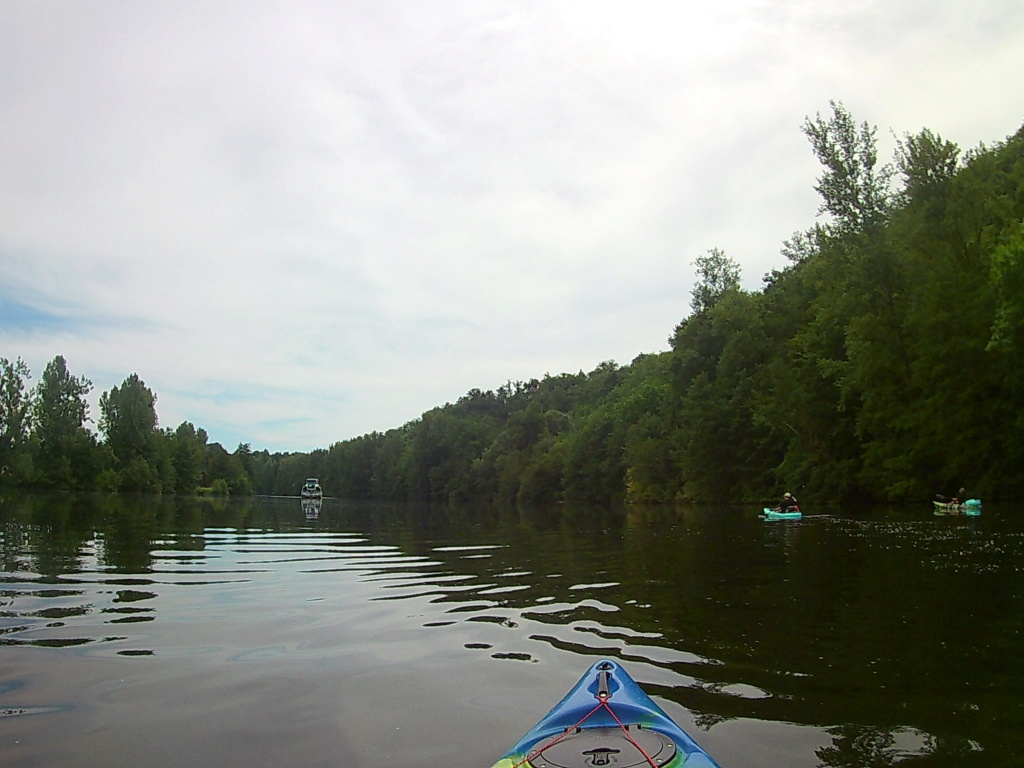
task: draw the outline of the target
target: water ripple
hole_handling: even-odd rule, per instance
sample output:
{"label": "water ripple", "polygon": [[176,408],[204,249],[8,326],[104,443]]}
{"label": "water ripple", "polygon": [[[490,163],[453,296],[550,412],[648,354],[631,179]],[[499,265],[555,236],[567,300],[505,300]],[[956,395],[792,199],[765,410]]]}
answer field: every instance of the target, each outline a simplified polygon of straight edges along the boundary
{"label": "water ripple", "polygon": [[[297,662],[322,668],[326,659],[462,660],[460,652],[493,667],[509,667],[508,680],[530,673],[521,663],[558,665],[608,656],[625,661],[651,692],[694,715],[699,728],[730,720],[796,724],[833,731],[844,755],[865,753],[882,732],[887,759],[903,760],[928,754],[930,734],[923,726],[856,729],[831,724],[873,719],[895,723],[922,700],[946,697],[931,673],[941,667],[945,683],[969,689],[976,707],[955,709],[956,719],[973,723],[1003,700],[1015,701],[1011,686],[1022,627],[1024,535],[1016,531],[983,531],[971,520],[892,520],[829,516],[786,527],[698,528],[665,537],[664,520],[561,531],[538,524],[503,532],[484,523],[442,532],[422,521],[367,524],[365,532],[318,530],[301,531],[208,527],[191,534],[164,532],[139,547],[118,552],[113,535],[90,534],[68,554],[47,559],[35,533],[5,528],[6,571],[0,574],[0,645],[47,648],[145,667],[149,658],[230,660],[233,668]],[[862,711],[844,701],[851,691],[872,705]],[[958,670],[966,648],[971,650],[971,672]],[[7,694],[8,717],[25,715]],[[947,607],[965,621],[937,621]],[[991,683],[984,690],[972,681],[975,673]],[[964,579],[973,579],[971,590],[956,591]],[[920,720],[935,727],[945,715]],[[992,637],[974,638],[975,627]]]}

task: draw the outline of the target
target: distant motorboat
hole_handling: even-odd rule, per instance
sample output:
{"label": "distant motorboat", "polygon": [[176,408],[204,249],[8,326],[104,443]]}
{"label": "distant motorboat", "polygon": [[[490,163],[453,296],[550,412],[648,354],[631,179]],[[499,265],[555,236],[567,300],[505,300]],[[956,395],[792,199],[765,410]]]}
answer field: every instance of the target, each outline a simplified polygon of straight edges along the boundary
{"label": "distant motorboat", "polygon": [[300,491],[300,496],[303,498],[321,498],[323,494],[318,478],[311,477],[306,479]]}

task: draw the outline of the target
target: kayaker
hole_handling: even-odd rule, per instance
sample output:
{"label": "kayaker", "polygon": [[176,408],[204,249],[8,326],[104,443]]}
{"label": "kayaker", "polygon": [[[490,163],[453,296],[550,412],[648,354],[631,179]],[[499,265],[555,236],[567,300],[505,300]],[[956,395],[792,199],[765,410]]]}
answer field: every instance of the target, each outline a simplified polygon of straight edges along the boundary
{"label": "kayaker", "polygon": [[935,493],[935,500],[941,503],[954,504],[959,504],[966,500],[966,493],[964,488],[960,488],[955,496],[949,497],[939,493]]}
{"label": "kayaker", "polygon": [[776,509],[781,512],[789,512],[798,507],[798,502],[795,496],[793,496],[790,492],[786,492],[782,500]]}
{"label": "kayaker", "polygon": [[944,497],[937,493],[937,500],[952,504],[962,504],[966,499],[965,489],[961,487],[955,496],[951,497]]}

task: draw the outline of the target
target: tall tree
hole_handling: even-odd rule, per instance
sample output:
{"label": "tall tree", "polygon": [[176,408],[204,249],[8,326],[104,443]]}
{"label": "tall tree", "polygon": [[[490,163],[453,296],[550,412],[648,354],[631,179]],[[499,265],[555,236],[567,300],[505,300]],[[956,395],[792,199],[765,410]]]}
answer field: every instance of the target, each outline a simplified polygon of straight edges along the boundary
{"label": "tall tree", "polygon": [[29,368],[19,356],[13,363],[5,358],[0,358],[0,472],[17,480],[21,480],[26,470],[23,459],[25,455],[30,423],[30,402],[26,384],[30,376]]}
{"label": "tall tree", "polygon": [[831,101],[832,116],[826,120],[819,113],[812,121],[809,117],[804,123],[804,131],[824,169],[816,187],[823,200],[820,212],[832,214],[834,227],[842,234],[863,233],[883,225],[891,208],[893,197],[890,184],[894,172],[890,165],[878,166],[876,139],[876,129],[865,122],[858,127],[850,114],[840,102]]}
{"label": "tall tree", "polygon": [[174,493],[191,495],[195,493],[202,479],[204,461],[208,436],[202,428],[197,429],[192,423],[184,421],[168,437],[170,445],[171,460],[174,470],[175,482]]}
{"label": "tall tree", "polygon": [[947,184],[959,167],[960,151],[956,144],[945,140],[928,129],[923,129],[920,133],[913,135],[905,135],[903,140],[898,142],[897,153],[897,168],[904,177],[904,190],[901,196],[906,200],[920,202],[931,197],[933,190]]}
{"label": "tall tree", "polygon": [[98,458],[95,438],[86,428],[89,407],[86,397],[92,389],[92,383],[84,376],[79,377],[70,374],[63,356],[58,355],[47,364],[34,391],[32,406],[32,416],[37,444],[36,466],[43,484],[63,488],[88,487],[95,478]]}
{"label": "tall tree", "polygon": [[119,387],[115,386],[102,394],[99,403],[101,413],[99,426],[106,436],[106,443],[120,463],[127,464],[136,459],[150,460],[154,452],[154,441],[158,420],[155,408],[156,396],[135,373],[131,373]]}
{"label": "tall tree", "polygon": [[704,255],[697,257],[695,263],[697,280],[692,291],[691,306],[694,313],[698,314],[710,309],[729,291],[740,289],[740,269],[738,264],[718,248],[712,248]]}
{"label": "tall tree", "polygon": [[[162,492],[157,425],[158,420],[155,408],[156,396],[134,372],[123,383],[102,394],[99,402],[101,414],[99,426],[106,436],[106,445],[114,457],[121,490]],[[168,478],[170,486],[174,479]]]}

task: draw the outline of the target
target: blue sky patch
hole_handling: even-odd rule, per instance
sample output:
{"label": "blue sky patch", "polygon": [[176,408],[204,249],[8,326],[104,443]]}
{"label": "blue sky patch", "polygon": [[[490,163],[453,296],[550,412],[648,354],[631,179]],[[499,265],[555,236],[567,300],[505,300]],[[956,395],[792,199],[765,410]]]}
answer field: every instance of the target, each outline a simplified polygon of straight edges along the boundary
{"label": "blue sky patch", "polygon": [[58,315],[46,312],[24,304],[0,298],[0,327],[8,330],[15,329],[27,332],[43,332],[66,331],[71,329],[72,325],[68,318]]}

